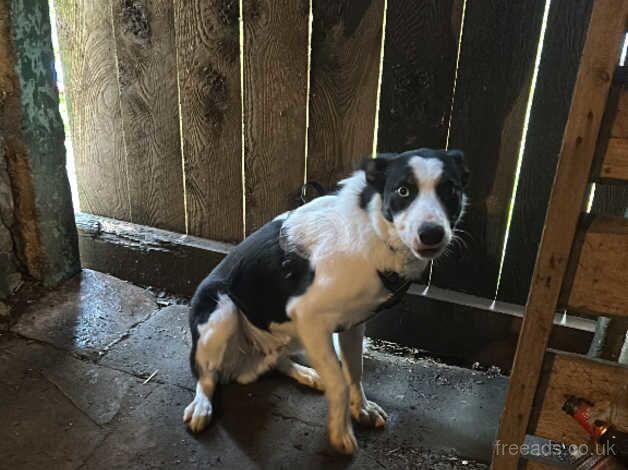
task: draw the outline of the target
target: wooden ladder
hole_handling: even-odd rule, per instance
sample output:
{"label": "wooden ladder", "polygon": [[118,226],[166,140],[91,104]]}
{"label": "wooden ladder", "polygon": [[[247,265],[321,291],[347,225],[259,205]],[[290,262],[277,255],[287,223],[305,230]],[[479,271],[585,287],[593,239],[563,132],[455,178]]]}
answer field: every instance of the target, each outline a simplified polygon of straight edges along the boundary
{"label": "wooden ladder", "polygon": [[567,395],[577,395],[595,401],[611,399],[621,386],[628,384],[628,368],[614,363],[547,349],[555,312],[562,308],[591,315],[628,316],[628,219],[605,216],[594,217],[583,213],[590,183],[598,181],[618,183],[622,181],[628,183],[628,91],[623,84],[613,85],[615,89],[610,93],[620,48],[627,28],[628,0],[595,0],[575,86],[542,237],[505,403],[493,455],[492,468],[496,470],[511,470],[519,468],[550,468],[543,464],[522,459],[518,452],[507,452],[508,446],[522,444],[527,433],[570,444],[588,443],[588,437],[575,421],[560,409]]}

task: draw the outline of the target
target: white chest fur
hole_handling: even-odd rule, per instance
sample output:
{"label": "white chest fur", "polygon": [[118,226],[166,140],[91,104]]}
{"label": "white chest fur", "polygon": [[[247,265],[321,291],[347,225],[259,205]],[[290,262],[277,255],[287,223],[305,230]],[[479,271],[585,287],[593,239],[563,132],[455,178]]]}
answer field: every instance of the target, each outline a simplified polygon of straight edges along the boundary
{"label": "white chest fur", "polygon": [[383,239],[382,228],[373,223],[378,211],[378,207],[360,208],[358,203],[360,190],[365,186],[363,174],[359,173],[343,182],[344,186],[337,196],[327,196],[319,198],[293,212],[284,224],[287,243],[303,251],[315,272],[314,281],[302,295],[290,299],[287,305],[288,317],[305,313],[318,315],[330,329],[345,328],[365,320],[375,309],[389,298],[391,293],[383,287],[377,271],[393,271],[410,278],[417,277],[427,264],[415,258],[395,240]]}

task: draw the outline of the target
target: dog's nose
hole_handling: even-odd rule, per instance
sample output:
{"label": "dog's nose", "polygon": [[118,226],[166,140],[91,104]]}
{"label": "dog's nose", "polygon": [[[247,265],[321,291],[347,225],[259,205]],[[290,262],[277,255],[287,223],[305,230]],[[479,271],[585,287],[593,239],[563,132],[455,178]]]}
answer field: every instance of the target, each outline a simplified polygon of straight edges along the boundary
{"label": "dog's nose", "polygon": [[445,231],[442,225],[437,224],[429,222],[424,222],[419,228],[418,232],[420,241],[424,244],[430,246],[437,245],[444,239]]}

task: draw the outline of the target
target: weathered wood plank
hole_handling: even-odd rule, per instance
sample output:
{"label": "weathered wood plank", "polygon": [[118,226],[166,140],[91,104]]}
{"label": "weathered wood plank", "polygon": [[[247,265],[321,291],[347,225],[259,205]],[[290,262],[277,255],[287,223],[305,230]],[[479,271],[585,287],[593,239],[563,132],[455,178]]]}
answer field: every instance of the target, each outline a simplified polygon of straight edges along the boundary
{"label": "weathered wood plank", "polygon": [[491,298],[495,293],[509,206],[511,197],[527,101],[529,95],[545,0],[526,0],[514,2],[467,2],[458,77],[450,132],[449,147],[462,149],[466,153],[471,173],[469,189],[470,204],[460,228],[467,232],[467,248],[455,247],[452,255],[433,265],[432,284]]}
{"label": "weathered wood plank", "polygon": [[112,26],[111,3],[103,1],[78,2],[71,0],[57,0],[57,23],[71,126],[71,136],[75,161],[80,206],[83,211],[125,220],[131,220],[127,174],[115,55],[115,40]]}
{"label": "weathered wood plank", "polygon": [[273,217],[295,205],[295,199],[304,180],[305,164],[306,103],[307,91],[308,2],[304,0],[243,0],[244,31],[244,117],[246,204],[246,232],[251,233]]}
{"label": "weathered wood plank", "polygon": [[445,148],[448,127],[462,10],[462,2],[451,0],[395,0],[387,3],[386,33],[380,102],[378,150],[382,152],[407,150],[420,147]]}
{"label": "weathered wood plank", "polygon": [[182,144],[187,220],[187,230],[189,234],[225,241],[237,241],[243,238],[241,103],[239,33],[239,6],[237,0],[195,0],[190,2],[174,2],[174,18],[176,41],[182,137]]}
{"label": "weathered wood plank", "polygon": [[568,294],[568,309],[583,313],[628,316],[628,273],[625,268],[628,264],[628,219],[617,217],[602,217],[595,219],[585,234],[578,260],[573,281]]}
{"label": "weathered wood plank", "polygon": [[[585,430],[571,417],[564,412],[561,408],[567,396],[572,395],[588,399],[595,404],[605,401],[612,401],[628,382],[628,368],[611,362],[587,358],[583,356],[555,351],[549,351],[543,366],[543,378],[539,385],[538,395],[535,400],[534,411],[530,432],[536,435],[570,444],[584,444],[590,442],[590,438]],[[615,423],[620,427],[628,427],[628,421]]]}
{"label": "weathered wood plank", "polygon": [[628,89],[625,84],[624,87],[620,90],[612,125],[611,130],[611,137],[628,138]]}
{"label": "weathered wood plank", "polygon": [[310,83],[310,111],[308,141],[307,170],[308,178],[319,182],[326,188],[331,188],[339,179],[348,175],[355,167],[357,162],[372,152],[379,69],[384,0],[322,0],[313,3],[313,16]]}
{"label": "weathered wood plank", "polygon": [[137,284],[161,288],[178,295],[191,296],[200,282],[222,259],[232,246],[196,237],[88,214],[77,214],[76,223],[79,235],[80,252],[82,266],[110,274]]}
{"label": "weathered wood plank", "polygon": [[174,40],[173,2],[166,0],[111,0],[116,44],[118,76],[128,172],[130,209],[132,220],[137,223],[185,233],[185,218],[182,169],[180,147],[176,60]]}
{"label": "weathered wood plank", "polygon": [[567,118],[592,4],[591,0],[553,0],[550,6],[542,53],[528,128],[526,143],[510,227],[498,296],[499,300],[522,304],[526,302],[544,222],[546,209],[554,176],[564,128]]}
{"label": "weathered wood plank", "polygon": [[605,178],[619,180],[628,180],[628,138],[611,137],[608,142],[600,174],[600,177]]}
{"label": "weathered wood plank", "polygon": [[[545,228],[533,277],[533,282],[520,335],[505,405],[497,438],[505,444],[522,444],[526,432],[533,400],[536,391],[545,350],[552,327],[552,323],[565,273],[572,243],[582,205],[585,197],[597,139],[616,59],[628,14],[628,4],[622,0],[599,0],[594,4],[572,100],[572,105],[565,129],[558,166],[547,215]],[[517,467],[518,455],[493,455],[493,470],[509,470]]]}

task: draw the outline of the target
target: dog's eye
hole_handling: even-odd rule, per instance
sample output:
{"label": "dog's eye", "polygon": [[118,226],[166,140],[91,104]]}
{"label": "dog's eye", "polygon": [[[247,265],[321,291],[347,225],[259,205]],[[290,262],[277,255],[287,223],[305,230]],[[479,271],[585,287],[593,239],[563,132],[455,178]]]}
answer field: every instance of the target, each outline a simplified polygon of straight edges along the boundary
{"label": "dog's eye", "polygon": [[407,198],[410,194],[410,192],[408,188],[404,186],[400,186],[396,191],[399,196],[403,198]]}
{"label": "dog's eye", "polygon": [[455,197],[457,194],[457,189],[452,183],[448,182],[440,185],[440,192],[443,197],[448,198]]}

